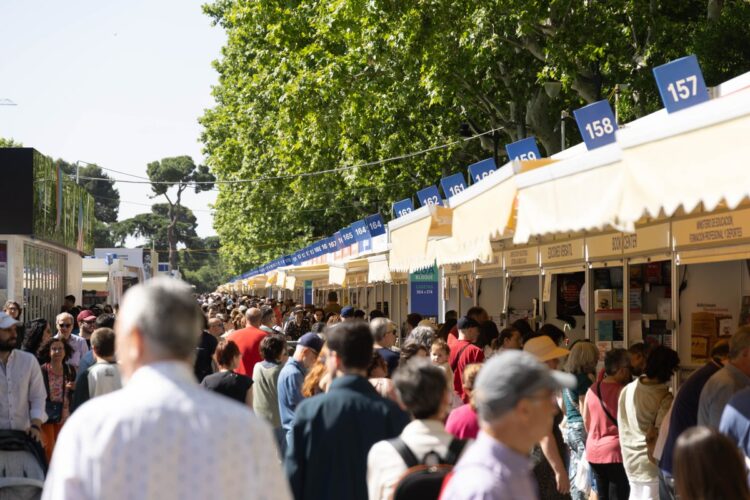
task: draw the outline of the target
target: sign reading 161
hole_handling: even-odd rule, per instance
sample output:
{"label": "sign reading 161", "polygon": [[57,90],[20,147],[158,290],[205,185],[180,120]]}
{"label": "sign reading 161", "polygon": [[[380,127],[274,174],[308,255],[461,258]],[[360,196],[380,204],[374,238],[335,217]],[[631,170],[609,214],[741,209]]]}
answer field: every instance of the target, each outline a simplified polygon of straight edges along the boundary
{"label": "sign reading 161", "polygon": [[671,113],[709,100],[709,96],[698,61],[695,55],[690,55],[657,67],[653,71],[661,97],[663,103],[668,112]]}
{"label": "sign reading 161", "polygon": [[585,144],[588,150],[592,150],[615,142],[615,133],[617,126],[612,110],[607,100],[602,100],[578,109],[574,111],[574,115]]}

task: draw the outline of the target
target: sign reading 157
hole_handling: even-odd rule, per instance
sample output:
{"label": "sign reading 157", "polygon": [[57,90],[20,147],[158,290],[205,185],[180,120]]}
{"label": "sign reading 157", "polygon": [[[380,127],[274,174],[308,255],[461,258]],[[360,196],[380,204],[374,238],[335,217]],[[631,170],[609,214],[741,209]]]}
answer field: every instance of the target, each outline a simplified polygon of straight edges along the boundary
{"label": "sign reading 157", "polygon": [[695,55],[690,55],[657,67],[653,71],[662,100],[668,112],[671,113],[709,100],[709,96],[698,61]]}

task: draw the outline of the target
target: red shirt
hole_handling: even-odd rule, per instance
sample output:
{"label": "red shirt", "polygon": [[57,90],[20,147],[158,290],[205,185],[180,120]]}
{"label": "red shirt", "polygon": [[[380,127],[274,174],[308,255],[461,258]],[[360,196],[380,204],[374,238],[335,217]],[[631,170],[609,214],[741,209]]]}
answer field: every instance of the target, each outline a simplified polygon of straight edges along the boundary
{"label": "red shirt", "polygon": [[235,331],[228,336],[228,340],[231,340],[237,344],[241,355],[241,361],[235,372],[241,374],[252,377],[254,367],[256,363],[262,361],[260,350],[260,343],[269,333],[253,326],[250,326],[245,328]]}
{"label": "red shirt", "polygon": [[448,334],[447,338],[447,342],[448,346],[452,349],[454,344],[457,342],[458,338],[458,329],[456,324],[450,331]]}
{"label": "red shirt", "polygon": [[624,386],[618,383],[607,383],[599,382],[590,387],[586,395],[585,401],[589,417],[589,426],[586,444],[586,459],[591,463],[599,464],[614,463],[622,463],[623,461],[617,425],[607,416],[602,407],[602,402],[597,395],[597,386],[601,384],[601,393],[603,402],[612,417],[617,420],[619,395]]}
{"label": "red shirt", "polygon": [[476,412],[468,403],[451,411],[446,421],[445,430],[454,436],[459,439],[476,439],[479,431],[478,418]]}
{"label": "red shirt", "polygon": [[480,363],[484,361],[484,354],[483,350],[466,340],[456,340],[456,342],[450,347],[451,351],[449,359],[449,363],[454,375],[454,388],[456,392],[466,404],[468,400],[464,393],[462,382],[463,369],[468,365],[475,363]]}

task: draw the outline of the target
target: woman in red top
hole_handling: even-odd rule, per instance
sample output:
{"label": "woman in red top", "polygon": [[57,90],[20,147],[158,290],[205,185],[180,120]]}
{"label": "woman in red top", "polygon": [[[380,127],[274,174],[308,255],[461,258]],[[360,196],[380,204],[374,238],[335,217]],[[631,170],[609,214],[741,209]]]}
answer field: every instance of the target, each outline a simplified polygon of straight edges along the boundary
{"label": "woman in red top", "polygon": [[595,477],[600,500],[627,500],[630,492],[629,483],[624,469],[617,424],[618,399],[621,391],[625,385],[631,381],[631,370],[628,352],[624,349],[614,349],[605,355],[605,377],[590,388],[587,393],[583,410],[584,425],[588,434],[586,442],[586,456]]}

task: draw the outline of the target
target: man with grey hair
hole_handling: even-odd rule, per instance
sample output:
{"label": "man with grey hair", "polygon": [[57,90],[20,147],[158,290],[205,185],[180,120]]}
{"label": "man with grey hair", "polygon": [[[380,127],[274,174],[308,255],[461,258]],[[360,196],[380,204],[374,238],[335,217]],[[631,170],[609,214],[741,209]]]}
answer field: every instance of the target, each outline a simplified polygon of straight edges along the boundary
{"label": "man with grey hair", "polygon": [[728,363],[711,376],[701,390],[698,409],[698,425],[712,427],[718,430],[720,425],[722,414],[727,404],[733,395],[746,387],[750,386],[750,326],[743,326],[737,330],[730,340]]}
{"label": "man with grey hair", "polygon": [[388,370],[388,376],[390,377],[398,366],[399,362],[399,354],[390,349],[395,343],[396,337],[396,325],[390,319],[383,317],[374,318],[370,323],[370,330],[373,338],[375,351],[385,360]]}
{"label": "man with grey hair", "polygon": [[72,334],[74,326],[74,318],[69,312],[62,312],[56,316],[56,324],[58,331],[54,338],[61,338],[72,348],[73,352],[72,356],[68,359],[67,363],[77,369],[81,360],[89,350],[88,344],[84,338],[77,335]]}
{"label": "man with grey hair", "polygon": [[521,351],[508,351],[494,357],[483,366],[476,380],[473,394],[481,429],[476,441],[466,452],[457,464],[441,498],[445,500],[482,499],[507,500],[539,498],[536,484],[532,476],[529,451],[543,437],[548,434],[553,424],[553,419],[558,410],[555,401],[555,392],[562,387],[574,388],[577,382],[573,375],[551,370],[529,354]]}
{"label": "man with grey hair", "polygon": [[[164,499],[207,498],[242,498],[248,495],[247,485],[252,484],[254,498],[289,500],[290,493],[279,464],[265,454],[275,446],[270,428],[245,407],[199,387],[192,373],[192,356],[200,334],[203,319],[190,287],[183,282],[169,278],[158,277],[127,291],[116,324],[116,343],[122,376],[126,384],[123,389],[91,400],[76,411],[67,421],[58,439],[43,494],[45,500],[70,498],[91,499],[159,498]],[[154,304],[158,304],[160,314],[154,314]]]}

